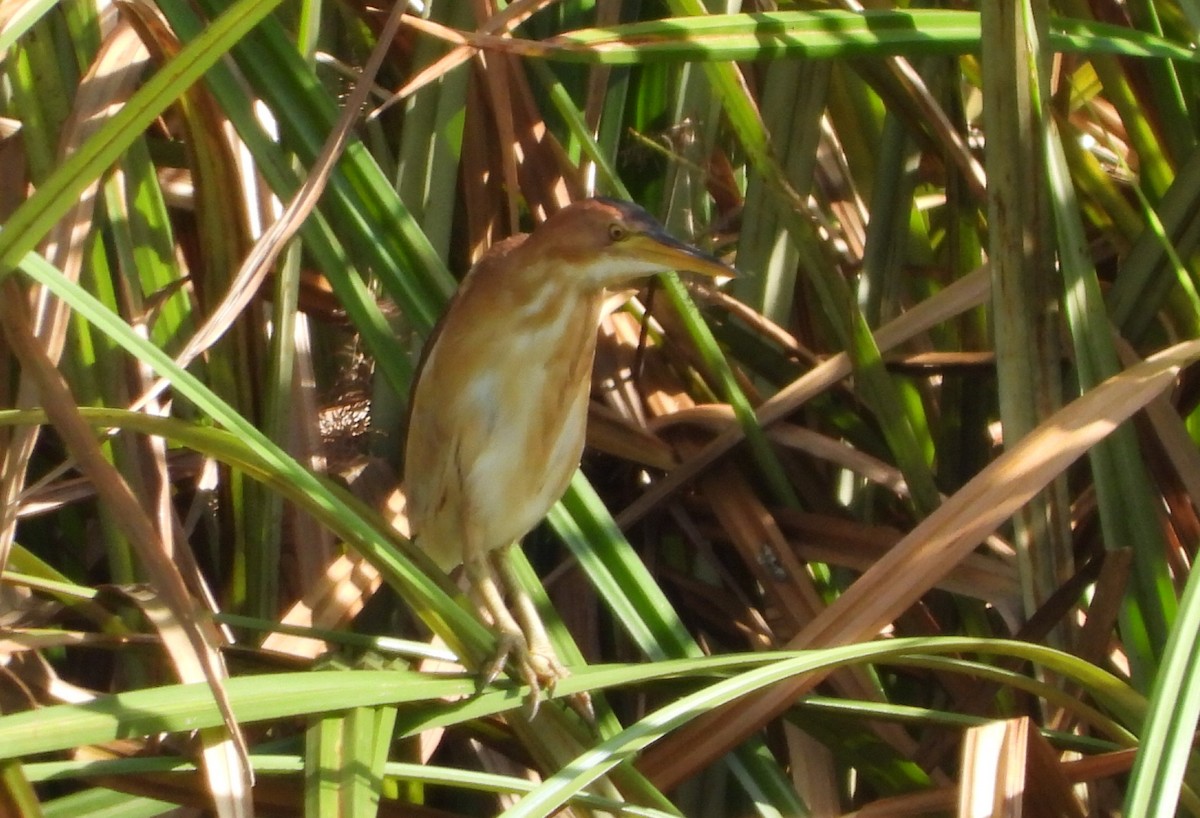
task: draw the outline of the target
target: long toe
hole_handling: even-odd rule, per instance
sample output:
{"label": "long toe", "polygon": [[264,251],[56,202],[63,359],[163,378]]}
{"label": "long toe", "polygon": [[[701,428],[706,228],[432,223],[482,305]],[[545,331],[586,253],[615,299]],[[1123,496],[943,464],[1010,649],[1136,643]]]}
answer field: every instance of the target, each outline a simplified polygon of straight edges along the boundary
{"label": "long toe", "polygon": [[490,661],[483,667],[479,681],[480,689],[491,685],[503,671],[510,655],[521,653],[525,643],[524,637],[518,632],[513,632],[498,630],[497,635],[496,650]]}
{"label": "long toe", "polygon": [[559,680],[570,674],[550,648],[531,649],[527,638],[522,632],[497,629],[497,651],[485,666],[481,678],[481,687],[485,687],[498,677],[510,660],[517,676],[529,686],[527,702],[530,719],[537,714],[544,692],[551,695]]}
{"label": "long toe", "polygon": [[536,651],[528,648],[528,643],[523,641],[523,645],[515,651],[513,659],[519,674],[529,687],[527,700],[528,713],[530,720],[537,715],[544,691],[547,696],[551,696],[558,681],[570,674],[552,652]]}
{"label": "long toe", "polygon": [[[532,651],[526,655],[526,661],[517,660],[520,674],[531,689],[527,702],[529,719],[535,717],[538,711],[543,691],[548,696],[552,696],[557,682],[570,676],[570,671],[560,663],[555,655]],[[568,704],[588,725],[595,727],[596,719],[590,695],[585,690],[565,697]]]}

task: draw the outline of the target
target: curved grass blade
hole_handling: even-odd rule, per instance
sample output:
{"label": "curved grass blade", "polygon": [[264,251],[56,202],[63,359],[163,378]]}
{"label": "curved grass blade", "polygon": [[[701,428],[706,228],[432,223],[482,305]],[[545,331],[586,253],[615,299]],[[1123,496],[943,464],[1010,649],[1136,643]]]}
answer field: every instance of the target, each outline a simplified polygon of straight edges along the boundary
{"label": "curved grass blade", "polygon": [[665,734],[707,712],[788,679],[793,681],[810,673],[828,674],[832,669],[853,663],[885,661],[915,654],[977,651],[990,654],[1019,656],[1036,662],[1066,677],[1078,680],[1107,704],[1121,711],[1126,722],[1137,723],[1145,702],[1119,680],[1080,659],[1044,646],[1004,640],[946,638],[904,638],[803,652],[799,654],[771,654],[785,657],[713,684],[657,710],[617,735],[584,753],[503,814],[504,818],[530,818],[552,815],[583,786],[623,760],[662,738]]}
{"label": "curved grass blade", "polygon": [[[501,48],[550,59],[611,64],[635,64],[660,61],[738,61],[805,57],[815,59],[966,54],[978,51],[981,39],[980,15],[976,12],[927,9],[900,11],[884,10],[859,13],[839,10],[763,12],[750,14],[720,14],[670,19],[572,31],[541,41],[504,41],[497,37],[462,35],[482,47]],[[1049,46],[1056,51],[1196,61],[1195,50],[1137,29],[1067,18],[1052,18]]]}
{"label": "curved grass blade", "polygon": [[257,455],[274,473],[283,477],[293,490],[306,492],[313,506],[324,516],[338,518],[349,543],[376,566],[432,628],[443,635],[457,652],[464,647],[481,658],[491,650],[486,644],[486,633],[479,624],[453,601],[446,591],[430,578],[431,573],[419,570],[392,545],[395,535],[369,522],[370,517],[351,500],[305,469],[192,375],[175,364],[168,355],[141,337],[122,319],[106,308],[82,288],[62,277],[58,270],[36,254],[29,254],[22,262],[22,271],[46,287],[110,338],[161,376],[167,378],[177,392],[218,423],[251,446]]}
{"label": "curved grass blade", "polygon": [[240,0],[218,17],[193,41],[135,92],[121,111],[108,120],[81,148],[66,159],[9,218],[0,232],[0,280],[10,273],[76,202],[87,186],[103,173],[156,118],[239,40],[271,13],[281,0]]}

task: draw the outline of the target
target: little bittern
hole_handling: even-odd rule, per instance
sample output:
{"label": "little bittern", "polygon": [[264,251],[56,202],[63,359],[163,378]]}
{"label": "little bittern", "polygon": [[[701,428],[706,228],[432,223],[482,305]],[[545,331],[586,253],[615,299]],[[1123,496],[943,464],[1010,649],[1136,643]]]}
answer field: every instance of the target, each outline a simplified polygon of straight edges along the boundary
{"label": "little bittern", "polygon": [[[581,459],[598,325],[606,291],[670,269],[716,276],[734,272],[711,256],[675,240],[642,208],[625,202],[591,198],[573,204],[552,215],[530,235],[515,236],[495,245],[467,274],[425,348],[411,400],[405,467],[409,520],[414,542],[447,572],[462,562],[471,592],[498,636],[499,653],[484,675],[490,682],[511,655],[522,678],[530,684],[535,708],[541,689],[565,675],[531,601],[516,582],[502,553],[493,561],[493,551],[508,548],[531,530],[563,494]],[[497,582],[496,569],[511,598],[511,612]]]}

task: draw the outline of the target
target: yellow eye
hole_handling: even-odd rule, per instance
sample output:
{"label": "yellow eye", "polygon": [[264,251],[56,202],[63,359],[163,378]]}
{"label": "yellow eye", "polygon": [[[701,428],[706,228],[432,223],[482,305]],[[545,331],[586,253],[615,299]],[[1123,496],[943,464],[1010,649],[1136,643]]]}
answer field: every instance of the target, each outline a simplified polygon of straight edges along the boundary
{"label": "yellow eye", "polygon": [[619,242],[625,240],[628,235],[628,230],[621,224],[614,222],[609,225],[608,234],[610,241],[615,242]]}

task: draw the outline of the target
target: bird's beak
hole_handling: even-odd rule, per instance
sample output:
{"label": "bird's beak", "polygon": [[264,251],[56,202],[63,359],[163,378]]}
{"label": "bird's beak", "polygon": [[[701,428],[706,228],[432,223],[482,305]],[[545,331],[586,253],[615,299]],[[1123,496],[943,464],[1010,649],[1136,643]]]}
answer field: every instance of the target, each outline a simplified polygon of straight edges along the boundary
{"label": "bird's beak", "polygon": [[665,269],[691,272],[715,278],[720,277],[736,277],[736,271],[712,255],[677,240],[665,232],[656,230],[635,237],[633,250],[636,255],[643,260],[661,265]]}

